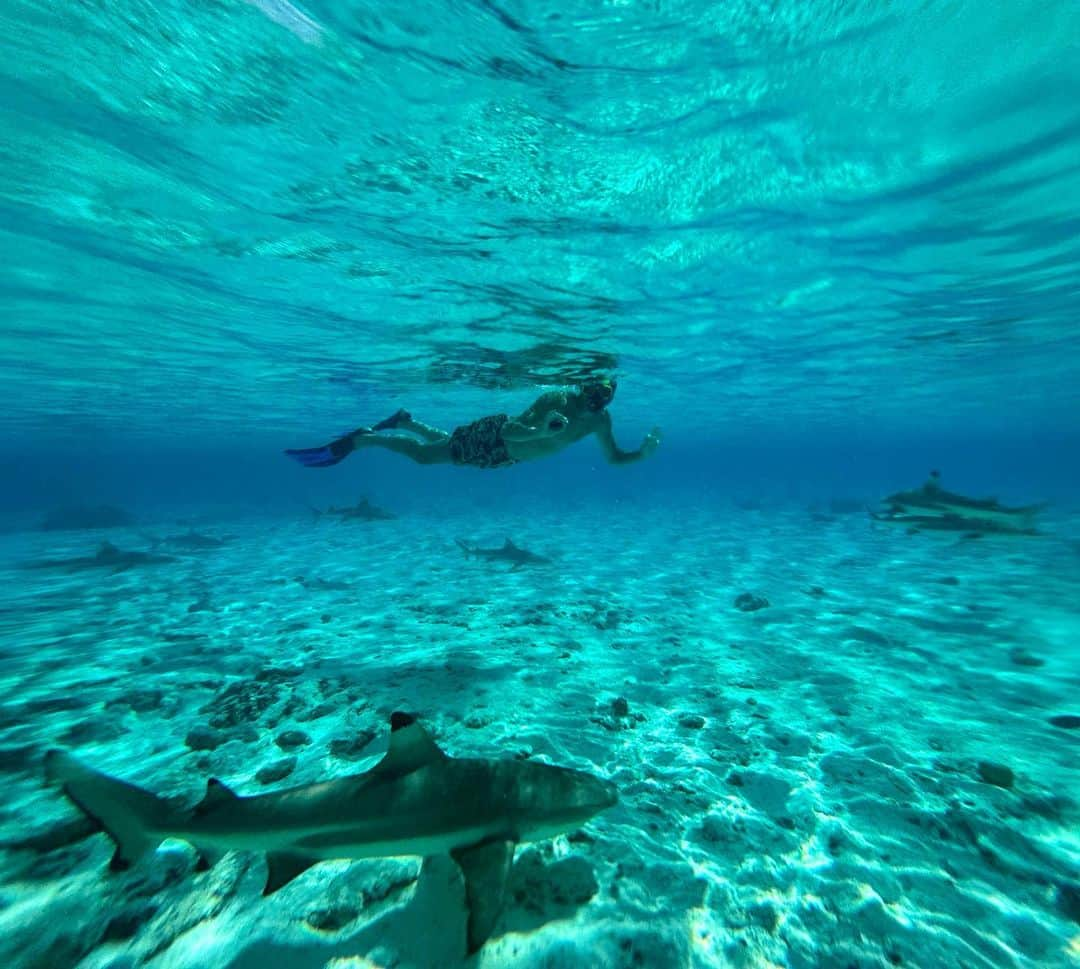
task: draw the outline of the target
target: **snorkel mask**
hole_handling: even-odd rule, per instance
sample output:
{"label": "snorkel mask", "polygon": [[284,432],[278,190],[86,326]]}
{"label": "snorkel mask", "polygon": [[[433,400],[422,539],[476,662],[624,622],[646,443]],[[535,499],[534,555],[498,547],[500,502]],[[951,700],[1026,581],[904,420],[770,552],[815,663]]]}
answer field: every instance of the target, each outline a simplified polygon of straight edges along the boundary
{"label": "snorkel mask", "polygon": [[581,387],[581,393],[585,399],[588,409],[597,412],[603,410],[614,398],[617,382],[612,378],[586,381]]}

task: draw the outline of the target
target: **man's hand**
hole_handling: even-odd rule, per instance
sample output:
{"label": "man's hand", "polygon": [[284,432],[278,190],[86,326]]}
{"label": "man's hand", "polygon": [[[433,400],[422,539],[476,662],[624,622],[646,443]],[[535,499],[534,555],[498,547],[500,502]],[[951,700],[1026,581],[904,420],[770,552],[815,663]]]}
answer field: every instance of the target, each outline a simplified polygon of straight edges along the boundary
{"label": "man's hand", "polygon": [[649,457],[655,452],[660,443],[660,428],[654,427],[645,437],[641,446],[640,451],[642,457]]}
{"label": "man's hand", "polygon": [[567,418],[556,410],[551,410],[546,415],[544,424],[544,428],[551,436],[560,432],[567,426],[568,422]]}
{"label": "man's hand", "polygon": [[524,424],[516,420],[510,420],[503,426],[502,433],[504,440],[514,442],[526,442],[553,437],[562,431],[569,423],[566,417],[556,410],[549,410],[543,420],[535,426]]}

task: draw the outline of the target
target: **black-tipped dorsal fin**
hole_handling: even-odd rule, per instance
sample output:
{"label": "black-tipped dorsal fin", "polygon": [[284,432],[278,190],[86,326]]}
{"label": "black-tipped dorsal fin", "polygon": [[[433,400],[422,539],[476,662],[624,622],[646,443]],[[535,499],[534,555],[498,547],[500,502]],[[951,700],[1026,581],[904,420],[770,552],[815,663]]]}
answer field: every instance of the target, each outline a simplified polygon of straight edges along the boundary
{"label": "black-tipped dorsal fin", "polygon": [[108,870],[115,873],[126,871],[132,867],[132,861],[126,857],[122,847],[117,846],[112,856],[108,865]]}
{"label": "black-tipped dorsal fin", "polygon": [[391,732],[388,752],[374,769],[384,773],[405,774],[431,763],[446,759],[446,755],[431,736],[418,722],[415,716],[401,712],[396,712],[391,715]]}
{"label": "black-tipped dorsal fin", "polygon": [[209,847],[202,845],[197,847],[198,856],[195,868],[196,872],[202,872],[210,870],[224,855],[225,851],[216,847]]}
{"label": "black-tipped dorsal fin", "polygon": [[263,892],[263,896],[271,894],[317,863],[320,859],[282,852],[275,852],[267,854],[267,863],[268,869],[266,882]]}
{"label": "black-tipped dorsal fin", "polygon": [[194,808],[195,815],[204,815],[219,807],[236,802],[240,798],[233,790],[216,778],[212,778],[207,781],[206,792],[203,799]]}

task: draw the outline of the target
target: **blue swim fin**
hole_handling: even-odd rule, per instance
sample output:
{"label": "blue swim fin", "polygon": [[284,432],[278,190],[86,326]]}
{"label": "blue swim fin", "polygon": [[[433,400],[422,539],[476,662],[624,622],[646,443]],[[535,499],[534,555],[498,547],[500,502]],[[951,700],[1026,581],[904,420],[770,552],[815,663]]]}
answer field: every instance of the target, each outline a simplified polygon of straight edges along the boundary
{"label": "blue swim fin", "polygon": [[379,422],[372,427],[372,431],[378,431],[396,428],[400,423],[406,423],[412,420],[411,414],[404,409],[400,409],[390,417]]}
{"label": "blue swim fin", "polygon": [[284,453],[306,467],[327,467],[337,464],[355,449],[353,437],[357,434],[367,431],[365,427],[321,447],[302,449],[287,449]]}

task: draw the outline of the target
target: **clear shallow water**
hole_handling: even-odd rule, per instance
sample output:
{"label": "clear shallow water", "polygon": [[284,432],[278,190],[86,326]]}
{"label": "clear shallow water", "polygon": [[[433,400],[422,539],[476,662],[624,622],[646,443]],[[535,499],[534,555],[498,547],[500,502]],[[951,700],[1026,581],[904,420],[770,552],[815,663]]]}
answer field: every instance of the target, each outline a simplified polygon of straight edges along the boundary
{"label": "clear shallow water", "polygon": [[107,430],[180,436],[254,425],[293,433],[393,393],[469,410],[492,408],[491,388],[521,387],[613,366],[627,379],[624,409],[697,426],[779,424],[794,413],[821,427],[852,422],[909,429],[930,420],[1018,429],[1070,421],[1076,405],[1078,259],[1080,16],[1074,3],[780,4],[567,4],[291,5],[265,3],[6,4],[0,115],[4,336],[5,426],[17,434]]}
{"label": "clear shallow water", "polygon": [[[1080,9],[1074,4],[450,4],[233,3],[6,4],[0,10],[0,462],[0,773],[0,954],[15,967],[463,966],[463,898],[453,876],[418,879],[415,859],[323,863],[265,900],[261,858],[234,852],[203,874],[177,845],[113,876],[105,837],[13,850],[74,814],[42,781],[41,752],[60,744],[104,771],[193,802],[213,775],[247,794],[349,774],[375,763],[392,709],[415,710],[453,756],[550,760],[614,780],[621,802],[576,835],[520,850],[498,929],[473,966],[1074,967],[1080,958],[1080,772],[1076,732],[1053,719],[1079,715],[1080,562],[1077,281],[1080,277]],[[406,407],[442,427],[526,405],[540,389],[597,371],[619,374],[614,433],[630,449],[653,423],[665,430],[659,455],[632,468],[606,468],[593,441],[544,462],[488,474],[364,453],[325,473],[300,469],[279,454]],[[886,493],[915,485],[939,466],[949,487],[1023,504],[1051,498],[1036,537],[963,541],[874,525],[861,510]],[[55,506],[109,502],[131,511],[130,525],[43,533],[34,527]],[[25,568],[46,559],[92,557],[101,541],[175,560],[123,570]],[[464,558],[454,538],[498,546],[507,535],[553,562],[520,571]],[[366,494],[400,518],[344,525],[310,513]],[[734,606],[744,592],[770,600],[756,613]]]}
{"label": "clear shallow water", "polygon": [[[179,844],[123,874],[106,873],[111,848],[100,835],[52,851],[0,851],[0,949],[11,966],[307,966],[345,965],[462,966],[876,966],[1069,967],[1077,961],[1077,734],[1049,722],[1076,709],[1078,555],[1062,542],[932,542],[869,527],[862,516],[641,496],[632,501],[535,502],[532,522],[512,498],[481,503],[443,494],[391,521],[344,525],[297,515],[202,518],[199,532],[230,540],[210,551],[164,545],[177,562],[113,575],[20,570],[15,564],[49,555],[84,554],[93,535],[23,533],[3,537],[4,639],[0,748],[6,793],[0,841],[39,835],[74,812],[40,782],[39,750],[60,743],[100,769],[193,802],[212,774],[246,795],[347,774],[375,763],[391,709],[417,710],[453,756],[525,756],[586,769],[616,782],[621,802],[572,839],[520,849],[509,901],[495,937],[471,963],[462,961],[464,913],[459,886],[421,878],[414,859],[321,863],[267,899],[260,856],[232,852],[202,875]],[[496,546],[506,532],[556,564],[515,571],[462,557],[453,535]],[[108,533],[125,548],[186,532],[171,520]],[[767,595],[770,606],[749,614],[732,607],[735,595]],[[299,730],[306,740],[282,750],[282,738]]]}

